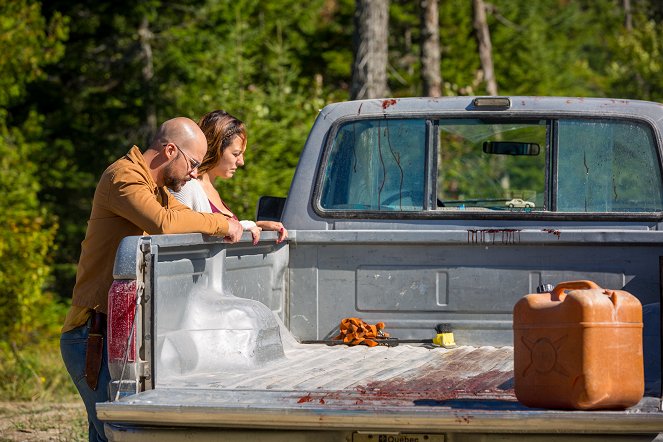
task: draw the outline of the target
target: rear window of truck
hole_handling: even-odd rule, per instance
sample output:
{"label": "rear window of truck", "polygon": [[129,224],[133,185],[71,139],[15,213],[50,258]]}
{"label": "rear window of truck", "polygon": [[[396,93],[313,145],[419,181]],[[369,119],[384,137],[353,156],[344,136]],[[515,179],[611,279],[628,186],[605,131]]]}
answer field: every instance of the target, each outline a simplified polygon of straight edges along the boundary
{"label": "rear window of truck", "polygon": [[663,190],[657,144],[651,127],[641,122],[613,119],[544,119],[516,120],[473,118],[423,119],[378,119],[346,122],[337,128],[326,153],[320,185],[318,209],[322,212],[417,212],[505,214],[562,213],[568,214],[625,213],[650,213],[663,211]]}

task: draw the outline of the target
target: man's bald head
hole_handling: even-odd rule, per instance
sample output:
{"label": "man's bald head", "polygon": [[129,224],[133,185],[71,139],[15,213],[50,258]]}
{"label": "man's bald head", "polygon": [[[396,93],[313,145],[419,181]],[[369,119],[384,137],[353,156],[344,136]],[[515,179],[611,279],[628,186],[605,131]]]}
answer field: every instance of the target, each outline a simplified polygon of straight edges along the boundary
{"label": "man's bald head", "polygon": [[164,144],[173,143],[197,161],[202,162],[207,150],[207,141],[205,135],[196,123],[191,119],[184,117],[177,117],[166,121],[160,126],[155,136],[150,148],[159,151],[164,148]]}

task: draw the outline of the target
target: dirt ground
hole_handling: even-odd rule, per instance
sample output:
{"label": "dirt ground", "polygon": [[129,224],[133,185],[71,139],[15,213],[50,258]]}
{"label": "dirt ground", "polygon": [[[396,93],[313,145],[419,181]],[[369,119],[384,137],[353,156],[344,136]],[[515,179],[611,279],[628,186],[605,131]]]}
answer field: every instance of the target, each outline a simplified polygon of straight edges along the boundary
{"label": "dirt ground", "polygon": [[11,441],[87,441],[87,422],[85,410],[81,400],[69,402],[59,403],[27,402],[0,402],[0,442]]}

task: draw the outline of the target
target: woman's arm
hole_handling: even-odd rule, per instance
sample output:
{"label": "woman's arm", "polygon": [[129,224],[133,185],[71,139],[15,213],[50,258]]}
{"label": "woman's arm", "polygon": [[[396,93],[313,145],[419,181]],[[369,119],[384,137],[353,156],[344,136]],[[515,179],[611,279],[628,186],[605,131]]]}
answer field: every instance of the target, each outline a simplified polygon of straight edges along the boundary
{"label": "woman's arm", "polygon": [[287,231],[281,222],[271,221],[257,221],[256,223],[258,227],[259,227],[263,230],[278,231],[279,235],[277,239],[277,243],[281,243],[283,241],[288,238],[288,233]]}
{"label": "woman's arm", "polygon": [[176,199],[193,210],[199,212],[212,213],[212,210],[205,192],[200,183],[197,179],[192,179],[187,182],[184,185],[180,190],[176,192],[170,189],[169,190]]}

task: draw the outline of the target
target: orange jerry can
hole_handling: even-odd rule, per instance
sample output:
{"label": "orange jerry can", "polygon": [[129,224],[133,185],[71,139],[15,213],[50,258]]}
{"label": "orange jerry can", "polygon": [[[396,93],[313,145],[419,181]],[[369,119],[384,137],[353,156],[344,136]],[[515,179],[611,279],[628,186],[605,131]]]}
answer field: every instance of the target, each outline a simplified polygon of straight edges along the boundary
{"label": "orange jerry can", "polygon": [[544,408],[589,410],[594,409],[623,409],[637,404],[644,395],[644,377],[642,335],[643,331],[641,302],[627,291],[602,289],[592,281],[582,280],[559,283],[550,293],[530,294],[525,296],[516,303],[513,310],[514,350],[514,389],[518,401],[527,406]]}

